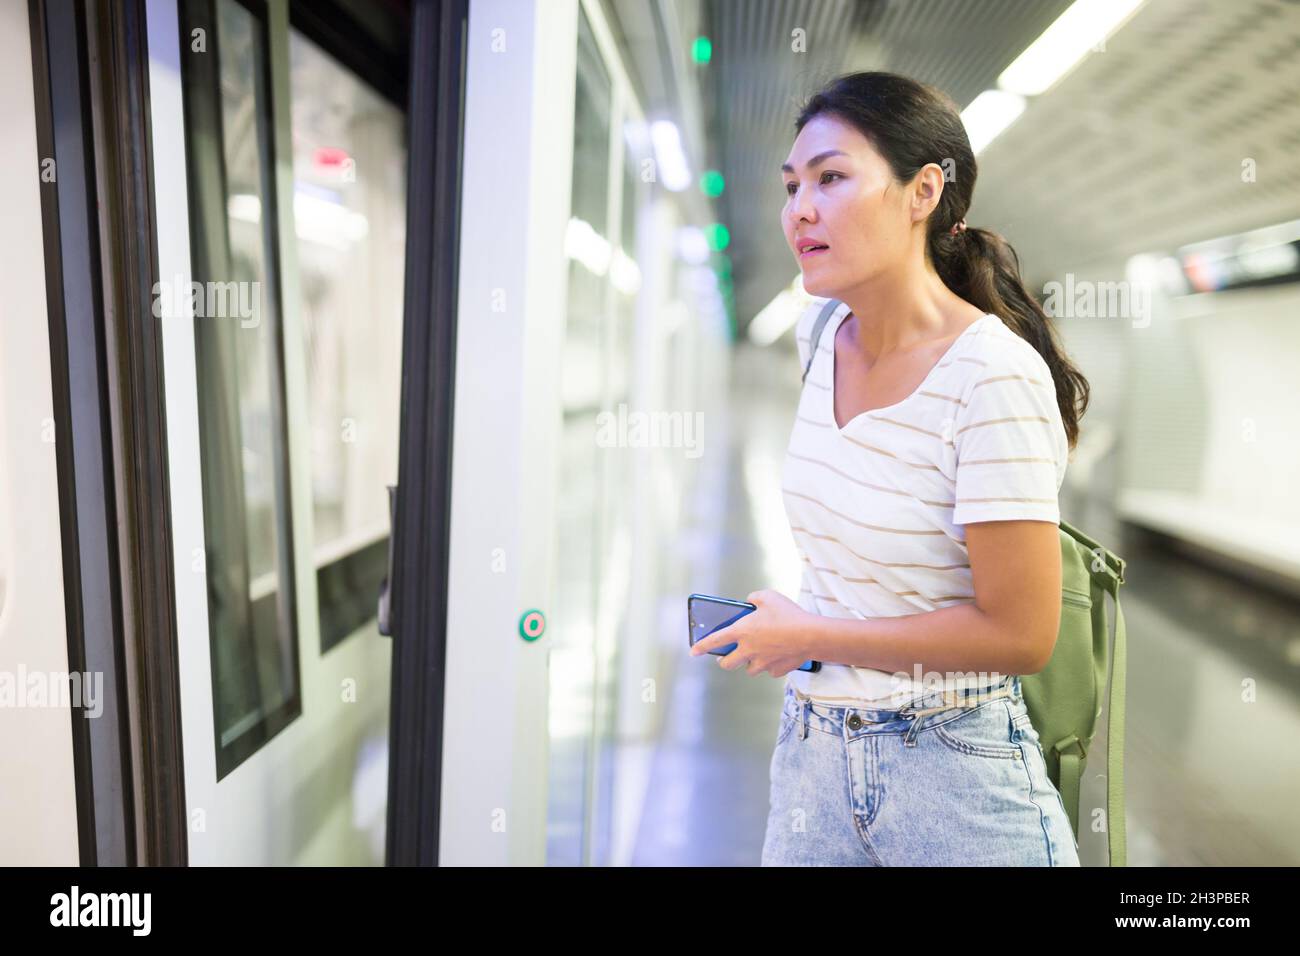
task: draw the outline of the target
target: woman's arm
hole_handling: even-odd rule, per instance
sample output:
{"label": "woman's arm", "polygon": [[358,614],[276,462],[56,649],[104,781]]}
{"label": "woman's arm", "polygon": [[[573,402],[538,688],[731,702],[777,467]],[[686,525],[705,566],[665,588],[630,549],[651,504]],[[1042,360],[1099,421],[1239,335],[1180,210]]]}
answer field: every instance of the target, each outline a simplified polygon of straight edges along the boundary
{"label": "woman's arm", "polygon": [[751,675],[770,670],[773,677],[783,676],[807,659],[874,668],[888,673],[969,672],[1028,674],[1041,670],[1051,658],[1060,625],[1061,565],[1058,525],[1047,521],[1011,520],[972,523],[965,526],[976,601],[912,615],[859,620],[831,618],[808,613],[775,591],[760,591],[747,596],[759,609],[698,643],[691,653],[703,653],[736,640],[738,648],[718,661],[726,669],[746,668]]}
{"label": "woman's arm", "polygon": [[1060,626],[1061,564],[1058,525],[1040,521],[998,521],[967,524],[966,531],[976,601],[912,615],[861,620],[819,617],[807,636],[807,658],[911,674],[918,665],[923,672],[969,671],[1027,675],[1041,670],[1050,660]]}

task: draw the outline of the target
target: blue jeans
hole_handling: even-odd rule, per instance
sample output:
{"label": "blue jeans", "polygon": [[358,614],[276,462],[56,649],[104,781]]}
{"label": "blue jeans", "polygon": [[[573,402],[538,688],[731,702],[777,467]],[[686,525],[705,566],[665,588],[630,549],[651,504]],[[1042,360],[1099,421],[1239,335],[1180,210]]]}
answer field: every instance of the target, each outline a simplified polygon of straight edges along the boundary
{"label": "blue jeans", "polygon": [[1012,674],[990,689],[923,694],[894,709],[829,705],[802,695],[788,685],[771,768],[770,809],[762,855],[763,866],[1079,866],[1077,844],[1061,796],[1049,779],[1040,742],[1024,704],[1019,677]]}

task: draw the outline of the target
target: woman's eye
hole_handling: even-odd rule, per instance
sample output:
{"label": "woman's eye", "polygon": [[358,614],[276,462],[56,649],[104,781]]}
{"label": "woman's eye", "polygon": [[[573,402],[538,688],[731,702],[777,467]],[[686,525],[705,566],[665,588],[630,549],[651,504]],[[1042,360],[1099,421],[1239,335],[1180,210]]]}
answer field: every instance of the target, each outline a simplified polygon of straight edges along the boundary
{"label": "woman's eye", "polygon": [[[798,189],[798,183],[789,182],[785,184],[785,195],[791,196],[794,195],[794,190]],[[826,177],[832,176],[838,179],[845,178],[839,173],[831,173],[822,173],[822,183],[826,186]]]}

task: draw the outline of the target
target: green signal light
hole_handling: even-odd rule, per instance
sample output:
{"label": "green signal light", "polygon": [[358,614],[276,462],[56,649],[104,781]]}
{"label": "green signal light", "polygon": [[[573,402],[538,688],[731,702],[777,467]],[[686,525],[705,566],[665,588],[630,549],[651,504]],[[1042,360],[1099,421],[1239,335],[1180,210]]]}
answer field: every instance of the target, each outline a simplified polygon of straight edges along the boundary
{"label": "green signal light", "polygon": [[723,176],[718,170],[708,170],[701,175],[700,187],[703,193],[711,198],[716,198],[722,194],[725,188],[725,181]]}
{"label": "green signal light", "polygon": [[693,41],[691,53],[694,62],[700,64],[705,64],[709,63],[711,59],[712,45],[710,39],[705,36],[699,36]]}
{"label": "green signal light", "polygon": [[705,231],[708,243],[711,250],[720,252],[726,249],[729,244],[729,232],[723,224],[719,223],[715,223],[708,226]]}

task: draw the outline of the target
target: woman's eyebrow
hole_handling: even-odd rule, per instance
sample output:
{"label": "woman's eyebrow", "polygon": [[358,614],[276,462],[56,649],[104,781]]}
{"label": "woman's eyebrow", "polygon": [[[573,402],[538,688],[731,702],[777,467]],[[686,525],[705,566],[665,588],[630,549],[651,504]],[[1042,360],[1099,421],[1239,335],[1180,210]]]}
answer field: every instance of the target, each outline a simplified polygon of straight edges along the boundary
{"label": "woman's eyebrow", "polygon": [[[832,149],[819,154],[813,157],[805,166],[806,169],[811,169],[833,156],[848,156],[848,154],[840,150]],[[784,173],[792,173],[796,170],[788,163],[783,163],[781,168]]]}

